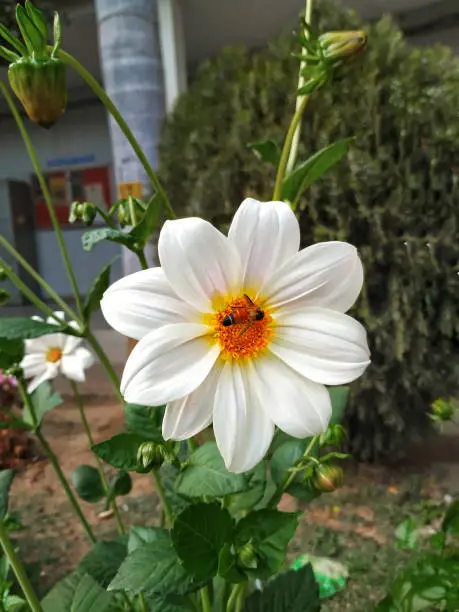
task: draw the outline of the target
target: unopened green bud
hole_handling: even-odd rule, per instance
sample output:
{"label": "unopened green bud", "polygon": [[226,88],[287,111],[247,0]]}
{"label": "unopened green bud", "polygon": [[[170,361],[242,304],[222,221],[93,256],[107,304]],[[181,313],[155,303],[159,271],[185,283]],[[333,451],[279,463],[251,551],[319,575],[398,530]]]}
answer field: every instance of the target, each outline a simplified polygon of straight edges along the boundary
{"label": "unopened green bud", "polygon": [[26,57],[13,62],[9,68],[8,75],[10,84],[14,92],[21,102],[31,120],[43,127],[48,128],[55,124],[65,111],[67,100],[66,67],[62,61],[56,58],[36,59],[32,57]]}
{"label": "unopened green bud", "polygon": [[160,467],[164,461],[164,455],[161,446],[153,442],[143,442],[139,447],[137,455],[137,460],[140,466],[144,470],[149,470]]}
{"label": "unopened green bud", "polygon": [[238,563],[241,568],[248,569],[257,569],[259,561],[259,557],[256,550],[250,540],[238,550]]}
{"label": "unopened green bud", "polygon": [[321,51],[325,60],[330,62],[336,67],[346,64],[355,60],[363,51],[367,44],[367,34],[363,31],[333,31],[322,34],[318,40]]}
{"label": "unopened green bud", "polygon": [[7,302],[11,297],[11,296],[10,292],[2,288],[0,288],[0,306],[2,306],[7,303]]}
{"label": "unopened green bud", "polygon": [[97,215],[97,207],[93,204],[89,202],[85,202],[81,203],[76,201],[71,204],[69,216],[69,222],[73,223],[76,221],[83,221],[86,225],[90,226],[93,222]]}
{"label": "unopened green bud", "polygon": [[118,208],[118,221],[121,227],[130,226],[134,227],[142,221],[145,215],[146,206],[144,202],[141,200],[130,195],[128,198],[122,200]]}
{"label": "unopened green bud", "polygon": [[341,487],[344,481],[344,471],[339,465],[321,465],[317,467],[312,478],[311,483],[314,489],[323,493],[332,492]]}
{"label": "unopened green bud", "polygon": [[454,415],[455,410],[452,399],[446,400],[448,399],[440,398],[433,402],[431,407],[432,411],[431,418],[435,421],[442,422],[446,422],[451,421]]}
{"label": "unopened green bud", "polygon": [[319,442],[320,447],[329,446],[331,445],[336,446],[340,446],[346,437],[346,432],[342,425],[338,424],[330,423],[327,431],[320,435]]}

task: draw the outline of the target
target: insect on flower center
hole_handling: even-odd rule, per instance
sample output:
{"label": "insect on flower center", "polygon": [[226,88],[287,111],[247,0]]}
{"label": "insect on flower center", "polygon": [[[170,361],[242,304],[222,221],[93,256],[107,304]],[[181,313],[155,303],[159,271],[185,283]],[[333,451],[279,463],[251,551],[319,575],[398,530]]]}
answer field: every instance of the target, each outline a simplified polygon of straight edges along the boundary
{"label": "insect on flower center", "polygon": [[62,352],[60,348],[56,347],[53,347],[49,348],[46,354],[46,360],[51,363],[55,363],[59,361],[60,360],[62,356]]}
{"label": "insect on flower center", "polygon": [[226,359],[238,359],[246,357],[256,357],[269,343],[272,333],[270,326],[272,319],[268,312],[264,310],[247,295],[243,294],[242,296],[227,302],[215,316],[214,325],[214,335],[222,349],[222,357]]}

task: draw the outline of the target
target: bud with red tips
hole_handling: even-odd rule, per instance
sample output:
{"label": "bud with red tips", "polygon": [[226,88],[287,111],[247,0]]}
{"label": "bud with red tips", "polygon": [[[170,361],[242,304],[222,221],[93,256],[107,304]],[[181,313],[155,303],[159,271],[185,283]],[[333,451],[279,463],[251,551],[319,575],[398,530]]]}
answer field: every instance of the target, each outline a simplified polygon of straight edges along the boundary
{"label": "bud with red tips", "polygon": [[315,469],[314,474],[311,480],[311,483],[314,489],[323,493],[332,492],[341,487],[344,481],[344,471],[339,465],[328,464],[330,465],[320,465]]}

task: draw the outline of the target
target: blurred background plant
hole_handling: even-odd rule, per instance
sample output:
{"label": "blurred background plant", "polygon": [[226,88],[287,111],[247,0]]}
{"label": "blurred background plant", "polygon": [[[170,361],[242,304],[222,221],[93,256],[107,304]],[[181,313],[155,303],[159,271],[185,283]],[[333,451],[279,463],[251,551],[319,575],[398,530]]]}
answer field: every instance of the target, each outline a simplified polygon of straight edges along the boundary
{"label": "blurred background plant", "polygon": [[[308,190],[298,204],[303,245],[322,240],[346,240],[359,247],[366,273],[365,291],[353,312],[369,331],[372,365],[365,378],[353,385],[345,420],[352,452],[363,460],[399,457],[409,440],[429,427],[428,406],[440,395],[457,393],[459,337],[456,300],[459,293],[458,233],[459,209],[458,171],[455,160],[459,143],[459,62],[445,46],[417,49],[407,44],[401,32],[388,17],[368,27],[352,12],[341,8],[332,0],[323,0],[312,17],[318,31],[345,29],[368,31],[369,47],[352,78],[315,93],[306,112],[299,147],[300,160],[337,138],[356,137],[347,157]],[[182,96],[163,129],[161,145],[161,175],[179,216],[194,214],[208,218],[225,230],[241,198],[250,195],[270,200],[276,170],[255,157],[247,144],[268,137],[280,145],[293,107],[299,45],[287,32],[261,51],[251,53],[242,47],[229,48],[200,67],[188,92]]]}

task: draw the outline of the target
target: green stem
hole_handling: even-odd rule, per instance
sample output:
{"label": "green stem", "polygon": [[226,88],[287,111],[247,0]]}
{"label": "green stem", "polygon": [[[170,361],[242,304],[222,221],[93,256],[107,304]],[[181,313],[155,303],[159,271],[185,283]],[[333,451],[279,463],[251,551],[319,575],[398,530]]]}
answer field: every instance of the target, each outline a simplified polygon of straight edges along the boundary
{"label": "green stem", "polygon": [[117,123],[136,154],[153,186],[160,195],[168,211],[170,217],[174,219],[176,215],[164,189],[141,147],[128,125],[110,98],[95,78],[71,55],[60,49],[59,54],[60,59],[79,74],[81,78],[85,81],[101,101]]}
{"label": "green stem", "polygon": [[24,382],[20,376],[17,379],[19,391],[24,404],[28,409],[31,416],[34,428],[34,432],[43,448],[72,506],[75,513],[79,519],[91,543],[95,543],[96,539],[92,530],[86,519],[76,498],[65,476],[62,471],[58,460],[41,431],[36,415],[34,406],[30,396],[26,389]]}
{"label": "green stem", "polygon": [[151,473],[156,492],[159,496],[166,519],[167,525],[170,527],[173,523],[173,513],[166,496],[163,484],[159,475],[158,470],[154,469],[151,472]]}
{"label": "green stem", "polygon": [[46,315],[53,318],[61,325],[62,321],[57,317],[52,309],[38,298],[35,294],[13,271],[1,258],[0,260],[0,267],[5,273],[8,278],[21,292],[27,299]]}
{"label": "green stem", "polygon": [[120,391],[120,382],[118,376],[106,354],[102,347],[98,341],[95,337],[90,329],[86,329],[86,338],[89,343],[98,357],[101,364],[106,371],[108,376],[113,384],[114,389],[117,397],[124,406],[124,399]]}
{"label": "green stem", "polygon": [[204,586],[200,591],[201,600],[202,612],[211,612],[212,608],[211,602],[210,600],[209,591],[207,586]]}
{"label": "green stem", "polygon": [[9,537],[4,525],[3,522],[0,522],[0,543],[4,553],[8,560],[19,583],[32,612],[43,612],[43,610],[39,600],[30,582],[23,566]]}
{"label": "green stem", "polygon": [[139,260],[139,262],[143,270],[145,270],[149,268],[148,262],[147,262],[145,254],[143,250],[136,252]]}
{"label": "green stem", "polygon": [[[289,153],[286,170],[287,175],[292,171],[296,160],[298,149],[301,130],[301,119],[295,130],[292,141]],[[303,59],[300,64],[298,84],[298,89],[301,89],[305,83],[305,79],[303,75],[303,71],[306,66],[307,50],[303,48],[302,53]],[[312,10],[313,0],[306,0],[305,17],[305,21],[307,24],[311,24],[312,16]],[[309,100],[309,95],[305,96],[297,96],[296,101],[296,110],[298,110],[304,99],[306,104],[304,110]],[[305,36],[308,37],[308,30],[305,31]]]}
{"label": "green stem", "polygon": [[[79,413],[91,450],[94,445],[92,434],[89,423],[87,419],[86,414],[81,396],[78,390],[77,384],[74,381],[70,380],[70,382]],[[121,518],[117,504],[115,499],[113,499],[110,504],[113,510],[119,533],[122,535],[126,533],[126,530]],[[108,492],[109,487],[100,458],[95,453],[94,455],[97,467],[105,493]]]}
{"label": "green stem", "polygon": [[242,612],[245,600],[246,593],[247,583],[242,583],[241,588],[239,591],[238,596],[236,601],[236,605],[235,612]]}
{"label": "green stem", "polygon": [[230,596],[226,608],[226,612],[232,612],[237,604],[241,592],[244,593],[245,591],[245,583],[235,584]]}
{"label": "green stem", "polygon": [[0,235],[0,245],[13,256],[20,265],[37,281],[63,311],[73,320],[81,324],[80,318],[54,290],[34,269],[22,256],[4,237]]}
{"label": "green stem", "polygon": [[275,186],[273,194],[273,200],[280,200],[282,196],[282,185],[285,177],[287,164],[293,138],[296,130],[300,123],[302,115],[307,105],[308,99],[306,95],[301,102],[293,117],[290,125],[287,134],[282,151],[277,173]]}
{"label": "green stem", "polygon": [[147,612],[147,608],[145,599],[143,593],[139,593],[138,598],[141,610],[141,612]]}
{"label": "green stem", "polygon": [[[287,475],[281,483],[277,488],[270,499],[267,503],[266,507],[277,506],[281,498],[283,493],[288,489],[295,479],[297,475],[295,471],[291,470]],[[318,436],[313,436],[310,441],[304,453],[295,463],[292,467],[294,468],[307,458],[310,454],[318,439]]]}
{"label": "green stem", "polygon": [[50,192],[47,184],[40,167],[35,150],[25,127],[22,119],[5,85],[0,80],[0,89],[12,113],[25,144],[36,174],[54,229],[63,260],[74,295],[79,314],[82,315],[83,310],[82,303],[74,273],[71,264],[61,228],[56,213],[54,209]]}

